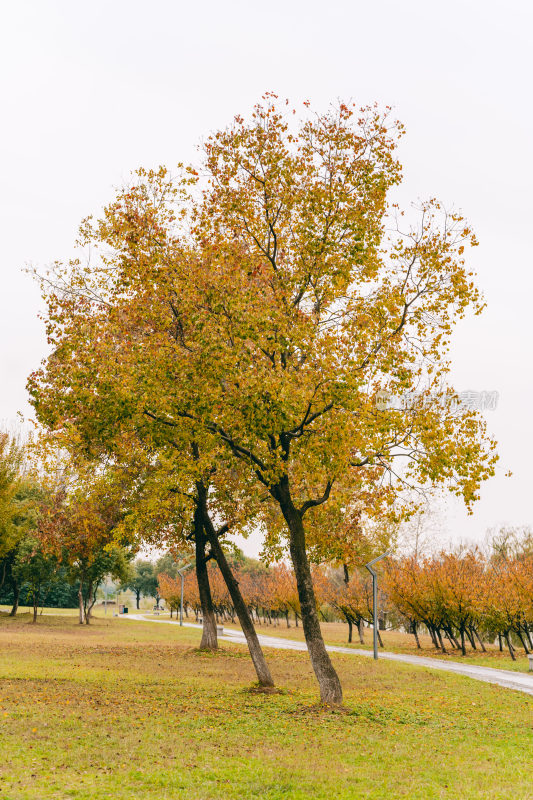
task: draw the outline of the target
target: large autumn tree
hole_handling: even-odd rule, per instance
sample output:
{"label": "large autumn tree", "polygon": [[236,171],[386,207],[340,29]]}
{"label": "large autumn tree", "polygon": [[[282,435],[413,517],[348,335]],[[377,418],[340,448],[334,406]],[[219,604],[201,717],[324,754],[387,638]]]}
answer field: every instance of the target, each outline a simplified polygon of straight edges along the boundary
{"label": "large autumn tree", "polygon": [[[79,241],[91,256],[57,268],[43,284],[48,302],[48,333],[55,352],[30,380],[31,399],[41,420],[56,429],[75,428],[88,450],[98,450],[129,428],[160,451],[179,445],[185,465],[194,444],[200,442],[200,484],[223,450],[248,471],[246,487],[257,500],[268,498],[281,513],[296,577],[305,636],[323,702],[341,703],[342,689],[321,637],[308,553],[314,534],[304,523],[310,511],[334,498],[337,485],[348,486],[351,474],[362,492],[385,480],[396,493],[405,487],[446,484],[469,505],[476,499],[480,482],[492,474],[494,457],[481,417],[450,402],[454,395],[447,383],[447,346],[454,323],[470,307],[477,313],[483,306],[464,261],[464,250],[476,240],[459,214],[447,214],[435,200],[422,205],[413,224],[388,202],[389,190],[400,181],[401,169],[394,152],[402,128],[374,107],[363,111],[341,104],[320,115],[305,110],[301,121],[269,95],[248,120],[237,117],[231,126],[206,140],[202,165],[174,179],[164,170],[137,173],[136,181],[119,194],[99,221],[86,220]],[[385,392],[403,401],[402,405],[375,403]]]}

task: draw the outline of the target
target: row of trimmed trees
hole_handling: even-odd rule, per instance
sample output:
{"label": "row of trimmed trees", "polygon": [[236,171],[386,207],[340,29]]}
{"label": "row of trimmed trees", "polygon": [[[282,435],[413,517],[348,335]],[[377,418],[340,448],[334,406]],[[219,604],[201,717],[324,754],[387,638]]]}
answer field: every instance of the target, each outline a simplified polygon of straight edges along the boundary
{"label": "row of trimmed trees", "polygon": [[[294,572],[283,562],[268,568],[250,559],[244,559],[242,566],[233,563],[232,568],[241,593],[253,621],[277,625],[282,619],[289,628],[293,617],[297,626],[302,617]],[[218,621],[236,621],[236,614],[228,588],[218,567],[214,564],[207,567],[214,613]],[[162,572],[158,577],[160,594],[166,601],[171,611],[179,609],[181,600],[181,578]],[[197,619],[202,617],[202,606],[196,576],[193,572],[187,572],[184,576],[184,608],[186,615],[190,610]]]}
{"label": "row of trimmed trees", "polygon": [[498,639],[500,651],[505,643],[514,661],[516,646],[522,647],[526,653],[533,652],[533,550],[527,546],[522,552],[507,554],[493,552],[488,556],[476,549],[441,553],[436,556],[419,560],[408,558],[393,560],[386,569],[384,585],[388,603],[405,621],[406,628],[412,632],[419,647],[418,630],[422,626],[430,633],[435,647],[443,652],[448,648],[460,650],[464,655],[467,646],[485,651],[485,642]]}
{"label": "row of trimmed trees", "polygon": [[[476,548],[460,548],[420,559],[410,556],[388,559],[382,570],[379,595],[380,627],[402,628],[413,635],[420,649],[420,631],[430,634],[434,647],[445,653],[450,649],[466,653],[467,648],[486,650],[486,643],[499,642],[500,650],[505,645],[514,661],[517,646],[521,646],[526,653],[533,652],[533,550],[527,540],[519,552],[505,553],[493,549],[489,556]],[[254,621],[278,625],[282,619],[289,628],[292,618],[298,626],[301,614],[295,575],[285,563],[278,563],[269,568],[249,562],[232,567],[242,594]],[[365,624],[371,624],[373,612],[371,580],[359,568],[350,573],[345,569],[323,566],[312,569],[318,611],[324,617],[341,619],[348,624],[348,642],[352,641],[354,628],[363,644]],[[219,621],[235,621],[235,609],[218,568],[212,564],[208,569],[214,611]],[[163,572],[159,577],[159,591],[172,611],[180,608],[181,580]],[[184,577],[184,608],[198,619],[203,614],[195,574],[189,571]]]}

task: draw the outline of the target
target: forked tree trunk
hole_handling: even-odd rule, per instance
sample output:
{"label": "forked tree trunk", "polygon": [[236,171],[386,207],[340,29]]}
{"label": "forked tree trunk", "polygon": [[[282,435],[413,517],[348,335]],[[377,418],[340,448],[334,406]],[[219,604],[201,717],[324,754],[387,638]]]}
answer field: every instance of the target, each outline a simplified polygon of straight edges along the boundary
{"label": "forked tree trunk", "polygon": [[92,610],[96,602],[96,596],[97,590],[95,586],[93,593],[93,583],[91,582],[88,587],[88,594],[86,608],[85,618],[85,622],[88,626],[92,617]]}
{"label": "forked tree trunk", "polygon": [[456,649],[456,647],[451,634],[448,630],[445,630],[445,634],[452,648],[452,649]]}
{"label": "forked tree trunk", "polygon": [[197,487],[199,501],[202,513],[202,520],[205,533],[213,554],[217,562],[229,592],[230,596],[248,645],[250,654],[261,686],[266,688],[273,687],[274,683],[269,669],[265,659],[250,615],[241,593],[239,586],[228,563],[209,515],[207,507],[207,491],[204,483],[198,482]]}
{"label": "forked tree trunk", "polygon": [[325,647],[320,627],[311,572],[306,550],[305,532],[301,514],[292,502],[287,479],[278,485],[278,501],[289,530],[289,546],[292,562],[294,567],[300,603],[303,629],[313,669],[319,684],[321,700],[325,705],[341,705],[343,698],[341,684]]}
{"label": "forked tree trunk", "polygon": [[453,643],[454,643],[456,649],[460,649],[459,641],[458,641],[453,632],[453,630],[451,627],[449,630],[449,633]]}
{"label": "forked tree trunk", "polygon": [[194,534],[195,540],[196,574],[202,611],[203,626],[200,647],[202,649],[213,651],[218,648],[216,619],[214,613],[205,553],[206,538],[204,533],[201,510],[197,507],[194,514]]}
{"label": "forked tree trunk", "polygon": [[473,634],[469,628],[465,628],[465,632],[468,639],[472,647],[472,649],[477,650]]}
{"label": "forked tree trunk", "polygon": [[434,646],[437,650],[440,649],[439,646],[435,632],[435,630],[433,626],[428,626],[428,630],[429,632]]}

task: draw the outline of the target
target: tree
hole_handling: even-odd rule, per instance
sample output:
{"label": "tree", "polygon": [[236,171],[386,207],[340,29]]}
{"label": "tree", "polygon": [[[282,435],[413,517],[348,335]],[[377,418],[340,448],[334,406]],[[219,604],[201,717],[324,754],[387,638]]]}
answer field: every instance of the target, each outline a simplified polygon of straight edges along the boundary
{"label": "tree", "polygon": [[63,476],[59,484],[52,475],[46,502],[42,504],[37,535],[44,551],[53,556],[66,567],[69,580],[78,586],[79,624],[90,624],[92,609],[96,601],[97,589],[107,575],[122,582],[127,579],[131,554],[130,543],[123,537],[121,541],[116,528],[124,515],[124,495],[126,490],[122,474],[111,469],[94,474],[95,466],[80,462],[76,464],[67,459]]}
{"label": "tree", "polygon": [[29,597],[33,606],[33,623],[37,622],[38,607],[42,596],[54,581],[58,565],[57,558],[43,550],[37,538],[27,536],[22,540],[17,549],[13,567],[13,573],[19,585],[23,582],[27,584]]}
{"label": "tree", "polygon": [[[45,587],[40,600],[41,606],[56,608],[76,608],[78,604],[77,589],[68,582],[65,566],[59,565],[55,573],[52,581]],[[9,605],[14,606],[15,598],[15,590],[17,590],[19,598],[27,598],[30,588],[27,584],[21,584],[13,581],[11,574],[0,588],[0,605]]]}
{"label": "tree", "polygon": [[28,481],[23,478],[24,449],[15,438],[6,432],[0,431],[0,588],[9,582],[12,586],[13,596],[12,617],[16,614],[19,602],[20,588],[16,570],[13,571],[19,545],[35,522],[34,507],[32,500],[33,491]]}
{"label": "tree", "polygon": [[298,619],[301,618],[301,611],[297,585],[293,571],[289,569],[285,563],[281,562],[273,567],[274,603],[274,607],[280,610],[285,615],[287,627],[290,627],[289,616],[291,610],[294,615],[295,621],[295,625],[298,626]]}
{"label": "tree", "polygon": [[[157,574],[158,586],[158,592],[165,601],[170,609],[171,617],[173,610],[177,610],[181,604],[181,581],[173,576],[163,572]],[[198,617],[199,602],[197,605],[188,591],[186,598],[184,590],[184,606],[191,605],[194,609]]]}
{"label": "tree", "polygon": [[154,572],[156,576],[164,574],[172,578],[176,577],[178,565],[175,556],[170,552],[166,552],[156,560],[154,567]]}
{"label": "tree", "polygon": [[11,616],[16,616],[21,593],[22,583],[26,582],[26,588],[33,599],[35,615],[43,586],[51,586],[56,566],[39,547],[36,537],[43,506],[46,500],[46,491],[36,478],[32,477],[27,466],[27,447],[8,434],[0,431],[0,587],[11,584],[12,602]]}
{"label": "tree", "polygon": [[158,584],[157,576],[155,572],[154,565],[149,561],[138,559],[133,564],[133,571],[127,582],[123,585],[122,589],[128,589],[134,592],[136,597],[136,608],[140,609],[140,600],[141,596],[150,597],[155,597],[157,592]]}
{"label": "tree", "polygon": [[[456,406],[453,391],[446,383],[448,342],[454,323],[470,305],[477,314],[483,306],[464,263],[464,248],[477,242],[459,214],[447,214],[435,200],[422,205],[418,222],[409,227],[400,211],[388,204],[387,193],[400,180],[401,168],[393,153],[402,128],[374,108],[364,111],[342,104],[321,115],[308,115],[295,127],[270,95],[248,121],[237,118],[232,126],[207,140],[201,175],[191,168],[175,183],[164,170],[138,173],[137,182],[120,193],[97,223],[85,222],[80,242],[102,256],[98,265],[77,261],[58,271],[47,291],[49,306],[48,333],[56,350],[44,369],[30,378],[30,389],[37,414],[52,427],[73,426],[89,450],[101,446],[104,426],[108,449],[129,427],[161,451],[179,450],[183,466],[194,442],[204,462],[195,479],[202,526],[217,561],[219,528],[209,522],[207,509],[212,490],[205,480],[224,452],[245,469],[244,486],[254,500],[270,498],[284,519],[288,547],[294,567],[306,640],[323,703],[341,703],[342,689],[321,637],[309,558],[314,530],[306,524],[310,510],[333,500],[337,485],[347,485],[353,475],[362,489],[387,479],[395,496],[406,486],[447,485],[471,506],[481,482],[492,474],[495,457],[480,415]],[[383,407],[375,401],[384,391],[402,400],[402,407]]]}

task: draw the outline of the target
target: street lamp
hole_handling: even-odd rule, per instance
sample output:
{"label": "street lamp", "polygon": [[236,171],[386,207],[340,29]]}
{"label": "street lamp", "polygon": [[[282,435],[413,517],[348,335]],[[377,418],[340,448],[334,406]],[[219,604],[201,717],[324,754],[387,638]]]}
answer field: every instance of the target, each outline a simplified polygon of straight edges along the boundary
{"label": "street lamp", "polygon": [[389,555],[389,551],[386,552],[370,561],[365,566],[372,575],[373,591],[373,641],[374,659],[378,660],[378,612],[377,589],[377,574],[373,567],[373,565],[380,561]]}
{"label": "street lamp", "polygon": [[188,569],[195,565],[194,561],[177,570],[178,574],[180,575],[181,581],[181,593],[180,616],[180,626],[183,626],[183,614],[184,592],[184,572]]}

